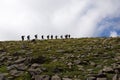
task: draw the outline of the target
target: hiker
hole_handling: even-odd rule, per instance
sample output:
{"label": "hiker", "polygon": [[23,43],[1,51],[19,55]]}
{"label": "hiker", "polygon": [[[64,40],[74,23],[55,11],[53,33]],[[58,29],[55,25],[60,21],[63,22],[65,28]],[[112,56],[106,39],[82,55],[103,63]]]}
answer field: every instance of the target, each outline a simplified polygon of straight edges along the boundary
{"label": "hiker", "polygon": [[69,38],[68,37],[68,35],[65,35],[65,39]]}
{"label": "hiker", "polygon": [[34,36],[36,40],[38,38],[37,34]]}
{"label": "hiker", "polygon": [[56,39],[59,37],[56,35],[55,38]]}
{"label": "hiker", "polygon": [[27,40],[30,40],[30,35],[28,35],[27,38]]}
{"label": "hiker", "polygon": [[68,37],[69,38],[72,36],[69,34]]}
{"label": "hiker", "polygon": [[41,38],[44,39],[44,35],[42,35]]}
{"label": "hiker", "polygon": [[53,35],[51,35],[51,39],[53,39]]}
{"label": "hiker", "polygon": [[63,39],[63,35],[61,35],[60,38]]}
{"label": "hiker", "polygon": [[49,39],[49,35],[47,35],[47,39]]}
{"label": "hiker", "polygon": [[26,36],[21,36],[22,40],[23,41],[24,41],[24,37]]}

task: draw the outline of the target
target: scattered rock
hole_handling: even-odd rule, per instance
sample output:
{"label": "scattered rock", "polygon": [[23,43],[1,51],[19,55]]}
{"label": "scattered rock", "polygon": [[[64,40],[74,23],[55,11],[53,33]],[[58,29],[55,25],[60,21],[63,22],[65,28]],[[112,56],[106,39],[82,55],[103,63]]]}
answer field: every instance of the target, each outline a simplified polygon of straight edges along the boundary
{"label": "scattered rock", "polygon": [[87,80],[96,80],[96,77],[88,77]]}
{"label": "scattered rock", "polygon": [[107,80],[107,78],[98,78],[95,80]]}
{"label": "scattered rock", "polygon": [[13,69],[15,69],[15,65],[10,65],[12,66],[8,66],[7,69],[9,71]]}
{"label": "scattered rock", "polygon": [[50,80],[50,77],[47,75],[35,75],[35,80]]}
{"label": "scattered rock", "polygon": [[62,78],[62,80],[71,80],[73,79],[67,78]]}
{"label": "scattered rock", "polygon": [[35,75],[39,75],[43,72],[42,71],[40,68],[36,68],[36,69],[31,68],[29,69],[28,70],[28,71],[32,76],[33,79],[35,76]]}
{"label": "scattered rock", "polygon": [[55,75],[51,77],[51,80],[63,80],[57,75]]}
{"label": "scattered rock", "polygon": [[6,80],[4,75],[0,73],[0,80]]}
{"label": "scattered rock", "polygon": [[80,60],[74,60],[74,64],[78,65],[82,62]]}
{"label": "scattered rock", "polygon": [[40,67],[40,65],[36,63],[35,63],[31,65],[31,68],[34,69]]}
{"label": "scattered rock", "polygon": [[70,62],[67,64],[69,69],[71,69],[73,64]]}
{"label": "scattered rock", "polygon": [[21,71],[25,71],[28,67],[24,65],[26,64],[22,63],[20,64],[16,64],[15,67],[16,69]]}
{"label": "scattered rock", "polygon": [[113,68],[109,67],[104,66],[106,67],[103,68],[103,72],[108,73],[114,73],[114,72]]}
{"label": "scattered rock", "polygon": [[90,65],[92,66],[96,66],[98,65],[94,62],[90,62]]}
{"label": "scattered rock", "polygon": [[27,58],[22,58],[17,60],[13,63],[16,64],[23,63],[26,59]]}
{"label": "scattered rock", "polygon": [[65,53],[65,50],[56,50],[57,53]]}
{"label": "scattered rock", "polygon": [[120,80],[120,74],[115,74],[112,79],[113,80]]}
{"label": "scattered rock", "polygon": [[23,74],[25,72],[22,71],[12,70],[8,73],[12,76],[13,76],[17,77]]}

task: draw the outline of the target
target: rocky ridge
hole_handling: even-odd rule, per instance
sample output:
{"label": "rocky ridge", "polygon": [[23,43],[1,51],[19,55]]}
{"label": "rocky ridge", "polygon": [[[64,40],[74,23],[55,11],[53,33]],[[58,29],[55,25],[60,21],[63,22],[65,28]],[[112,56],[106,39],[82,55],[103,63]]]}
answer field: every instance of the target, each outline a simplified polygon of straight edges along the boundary
{"label": "rocky ridge", "polygon": [[39,40],[33,43],[34,42],[26,41],[12,41],[0,42],[0,80],[120,80],[120,38],[84,38],[80,39],[76,39],[50,40]]}

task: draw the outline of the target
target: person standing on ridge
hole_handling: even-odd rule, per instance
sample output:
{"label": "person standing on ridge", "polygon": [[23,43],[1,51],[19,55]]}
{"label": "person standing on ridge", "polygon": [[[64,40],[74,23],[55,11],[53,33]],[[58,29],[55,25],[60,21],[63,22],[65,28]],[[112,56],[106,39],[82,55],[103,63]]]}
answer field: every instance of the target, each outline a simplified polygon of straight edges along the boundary
{"label": "person standing on ridge", "polygon": [[53,35],[51,35],[51,39],[53,39]]}
{"label": "person standing on ridge", "polygon": [[23,41],[24,41],[24,37],[26,36],[21,36],[22,40]]}
{"label": "person standing on ridge", "polygon": [[38,39],[37,33],[34,37],[36,38],[34,39]]}
{"label": "person standing on ridge", "polygon": [[30,41],[30,35],[28,35],[27,38],[28,41]]}
{"label": "person standing on ridge", "polygon": [[41,36],[42,40],[44,39],[44,35]]}

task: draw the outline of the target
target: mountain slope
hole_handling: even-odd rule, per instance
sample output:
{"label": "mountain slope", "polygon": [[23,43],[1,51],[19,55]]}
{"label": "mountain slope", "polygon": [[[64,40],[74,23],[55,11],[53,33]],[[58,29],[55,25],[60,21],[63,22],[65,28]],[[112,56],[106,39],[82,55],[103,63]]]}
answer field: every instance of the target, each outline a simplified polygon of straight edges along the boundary
{"label": "mountain slope", "polygon": [[95,80],[100,78],[100,80],[104,79],[105,80],[112,80],[113,77],[114,79],[116,75],[120,75],[120,38],[82,38],[78,39],[67,39],[47,40],[27,41],[8,41],[0,42],[0,80],[3,78],[10,80],[69,80],[67,79],[74,80],[87,80],[85,79],[91,80]]}

